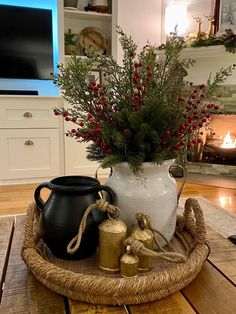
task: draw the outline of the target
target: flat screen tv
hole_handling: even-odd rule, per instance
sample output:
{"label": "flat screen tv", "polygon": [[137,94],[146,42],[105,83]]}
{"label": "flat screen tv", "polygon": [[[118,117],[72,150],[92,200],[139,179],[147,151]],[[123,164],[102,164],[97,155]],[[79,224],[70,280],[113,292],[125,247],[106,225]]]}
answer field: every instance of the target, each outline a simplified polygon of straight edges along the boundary
{"label": "flat screen tv", "polygon": [[53,73],[53,42],[52,19],[52,11],[47,9],[43,9],[4,5],[0,5],[0,78],[15,79],[30,79],[47,80],[51,79],[50,73]]}

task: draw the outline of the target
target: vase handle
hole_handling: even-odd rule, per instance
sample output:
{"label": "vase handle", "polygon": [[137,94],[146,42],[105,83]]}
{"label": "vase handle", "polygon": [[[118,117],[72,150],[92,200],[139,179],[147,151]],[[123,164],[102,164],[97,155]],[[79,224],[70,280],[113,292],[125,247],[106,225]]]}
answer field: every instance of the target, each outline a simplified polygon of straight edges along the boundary
{"label": "vase handle", "polygon": [[34,199],[37,206],[42,210],[44,209],[45,202],[42,199],[40,193],[43,188],[49,188],[47,189],[52,190],[52,188],[50,182],[44,182],[40,184],[35,190],[34,195]]}
{"label": "vase handle", "polygon": [[[99,180],[98,176],[98,172],[100,168],[103,168],[101,167],[103,166],[99,165],[95,172],[95,178]],[[110,166],[110,172],[109,177],[111,177],[113,172],[112,168]]]}
{"label": "vase handle", "polygon": [[[177,201],[179,201],[179,199],[181,195],[183,189],[186,181],[186,169],[182,166],[178,164],[174,164],[174,165],[170,167],[169,173],[174,177],[182,177],[182,181],[178,191]],[[180,169],[181,171],[181,173],[184,175],[179,176],[178,173]],[[173,174],[176,170],[177,174],[176,176]],[[178,168],[179,168],[179,169],[175,169]],[[172,167],[172,171],[171,169]]]}

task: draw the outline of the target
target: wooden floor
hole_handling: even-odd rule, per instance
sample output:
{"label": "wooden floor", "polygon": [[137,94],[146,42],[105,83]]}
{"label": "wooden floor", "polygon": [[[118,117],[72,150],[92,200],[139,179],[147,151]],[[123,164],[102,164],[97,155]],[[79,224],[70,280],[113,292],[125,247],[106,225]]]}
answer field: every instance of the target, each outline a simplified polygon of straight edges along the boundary
{"label": "wooden floor", "polygon": [[[21,214],[26,212],[27,205],[33,201],[34,191],[38,184],[29,184],[27,185],[22,185],[0,186],[0,215],[4,215]],[[186,183],[183,191],[181,196],[186,197],[193,196],[202,196],[219,206],[224,208],[230,212],[236,214],[236,189],[225,188],[202,185],[196,184]],[[42,193],[42,197],[46,198],[48,194],[48,189],[43,189]]]}

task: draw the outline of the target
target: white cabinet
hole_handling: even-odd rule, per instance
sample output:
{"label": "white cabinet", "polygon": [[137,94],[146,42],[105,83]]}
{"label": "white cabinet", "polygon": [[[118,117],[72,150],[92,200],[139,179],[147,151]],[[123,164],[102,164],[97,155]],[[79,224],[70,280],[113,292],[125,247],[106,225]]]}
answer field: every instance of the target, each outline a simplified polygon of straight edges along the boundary
{"label": "white cabinet", "polygon": [[62,128],[62,123],[53,113],[53,108],[62,106],[60,98],[49,97],[27,96],[5,96],[0,98],[0,143],[1,147],[0,162],[0,183],[5,184],[14,183],[18,180],[42,181],[40,178],[49,178],[63,174],[64,151],[63,151]]}
{"label": "white cabinet", "polygon": [[1,160],[0,171],[2,179],[11,179],[34,178],[57,176],[59,173],[60,165],[59,142],[58,129],[0,129],[1,147]]}
{"label": "white cabinet", "polygon": [[[98,162],[88,160],[86,156],[87,156],[86,148],[89,143],[79,143],[73,138],[68,137],[64,136],[64,141],[65,163],[65,175],[83,175],[94,176],[99,164]],[[76,126],[71,122],[64,122],[64,133]],[[99,169],[99,176],[102,177],[107,176],[110,170]],[[65,108],[69,105],[64,102],[64,106]]]}
{"label": "white cabinet", "polygon": [[16,98],[8,97],[0,98],[0,128],[38,128],[42,127],[47,128],[58,128],[58,119],[54,119],[54,114],[52,108],[58,106],[58,99],[42,98],[38,96],[34,98],[32,97],[26,98],[28,97]]}

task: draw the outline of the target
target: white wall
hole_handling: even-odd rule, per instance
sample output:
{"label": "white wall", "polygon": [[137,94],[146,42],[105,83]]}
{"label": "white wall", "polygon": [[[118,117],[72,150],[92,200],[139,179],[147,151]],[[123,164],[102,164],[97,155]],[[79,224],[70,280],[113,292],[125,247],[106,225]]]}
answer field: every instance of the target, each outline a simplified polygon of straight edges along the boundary
{"label": "white wall", "polygon": [[[132,36],[135,41],[137,42],[140,49],[146,44],[147,40],[154,44],[159,45],[161,42],[161,30],[162,0],[116,0],[117,18],[116,24],[122,27],[125,33]],[[122,52],[120,47],[118,47],[117,52],[117,59],[120,63],[121,60]]]}

